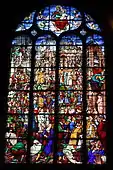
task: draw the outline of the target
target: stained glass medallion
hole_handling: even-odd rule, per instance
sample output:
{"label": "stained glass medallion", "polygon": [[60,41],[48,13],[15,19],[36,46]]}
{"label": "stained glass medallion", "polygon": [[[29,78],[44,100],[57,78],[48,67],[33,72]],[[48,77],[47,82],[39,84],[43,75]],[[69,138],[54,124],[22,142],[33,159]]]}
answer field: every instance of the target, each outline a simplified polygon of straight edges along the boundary
{"label": "stained glass medallion", "polygon": [[58,5],[57,6],[53,5],[49,7],[47,7],[42,11],[40,11],[37,15],[37,24],[40,29],[45,30],[49,30],[53,32],[58,36],[63,32],[65,31],[77,29],[81,24],[82,20],[80,12],[75,8],[62,6]]}

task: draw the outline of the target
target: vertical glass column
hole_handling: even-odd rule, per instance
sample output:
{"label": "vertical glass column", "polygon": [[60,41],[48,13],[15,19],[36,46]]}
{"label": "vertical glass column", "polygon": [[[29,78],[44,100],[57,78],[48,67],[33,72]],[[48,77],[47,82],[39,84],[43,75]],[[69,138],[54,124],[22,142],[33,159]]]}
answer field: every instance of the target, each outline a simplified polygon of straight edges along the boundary
{"label": "vertical glass column", "polygon": [[26,162],[27,150],[27,145],[28,129],[28,125],[29,105],[29,99],[30,85],[31,65],[31,52],[32,44],[30,38],[26,36],[20,36],[16,38],[12,41],[12,45],[10,57],[11,62],[9,76],[8,96],[7,109],[7,121],[5,139],[6,139],[5,158],[5,163],[24,163]]}
{"label": "vertical glass column", "polygon": [[87,139],[88,157],[88,164],[105,164],[106,162],[106,100],[105,73],[105,67],[104,48],[104,44],[103,39],[101,36],[97,35],[93,35],[88,37],[86,42],[87,44],[87,92],[86,96],[87,100],[87,118],[86,116],[87,122],[87,126],[86,130],[87,135]]}
{"label": "vertical glass column", "polygon": [[32,123],[32,134],[31,139],[32,139],[31,143],[30,150],[31,163],[53,163],[54,133],[54,124],[55,104],[55,72],[56,68],[55,61],[56,46],[56,42],[52,37],[48,35],[44,35],[37,38],[35,45],[35,49],[36,53],[35,58],[34,79],[33,94],[33,104]]}
{"label": "vertical glass column", "polygon": [[58,104],[59,108],[58,117],[58,139],[57,143],[58,147],[57,156],[57,163],[74,163],[81,164],[82,162],[81,157],[82,153],[81,148],[82,150],[83,136],[83,103],[82,99],[83,91],[83,86],[82,82],[83,78],[82,71],[82,42],[79,37],[78,37],[74,35],[66,35],[68,36],[63,36],[60,42],[60,51],[59,76],[59,89]]}

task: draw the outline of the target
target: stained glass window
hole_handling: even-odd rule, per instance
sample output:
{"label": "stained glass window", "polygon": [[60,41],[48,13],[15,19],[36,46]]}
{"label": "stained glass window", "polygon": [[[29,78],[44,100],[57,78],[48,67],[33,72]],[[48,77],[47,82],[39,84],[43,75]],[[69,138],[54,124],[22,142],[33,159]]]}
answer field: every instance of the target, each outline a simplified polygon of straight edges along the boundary
{"label": "stained glass window", "polygon": [[52,5],[46,7],[40,11],[35,10],[31,13],[20,23],[15,31],[15,36],[13,40],[10,55],[10,64],[7,109],[7,116],[5,140],[6,144],[5,151],[5,163],[19,163],[54,164],[52,163],[63,164],[69,163],[78,164],[106,164],[106,98],[105,65],[104,42],[101,31],[99,26],[90,15],[80,11],[73,7],[56,5]]}

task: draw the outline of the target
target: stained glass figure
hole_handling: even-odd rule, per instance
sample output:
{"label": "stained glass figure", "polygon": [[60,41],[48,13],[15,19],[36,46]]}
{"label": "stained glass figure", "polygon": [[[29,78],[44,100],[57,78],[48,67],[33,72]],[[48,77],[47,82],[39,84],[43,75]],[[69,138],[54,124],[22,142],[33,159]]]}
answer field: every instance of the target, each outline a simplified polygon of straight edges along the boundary
{"label": "stained glass figure", "polygon": [[24,115],[20,114],[21,115],[11,114],[13,115],[8,115],[7,118],[7,124],[5,138],[6,142],[5,155],[5,163],[25,163],[26,161],[27,145],[27,140],[26,140],[28,133],[28,115]]}
{"label": "stained glass figure", "polygon": [[69,115],[67,114],[71,115],[71,114],[76,116],[76,114],[82,114],[82,105],[83,107],[82,98],[82,91],[60,91],[59,100],[59,114],[65,114]]}
{"label": "stained glass figure", "polygon": [[[74,142],[74,139],[77,139],[78,135],[77,133],[80,129],[80,134],[82,131],[83,126],[82,128],[83,121],[82,123],[82,117],[81,115],[77,115],[76,118],[74,114],[69,115],[67,114],[64,115],[58,115],[59,122],[58,127],[58,138],[61,139],[65,138],[66,140],[66,137],[70,145],[74,143],[76,146],[77,141]],[[79,127],[81,123],[81,128],[79,128]]]}
{"label": "stained glass figure", "polygon": [[36,52],[35,59],[35,67],[55,67],[55,62],[56,46],[56,42],[51,36],[47,35],[44,36],[40,37],[39,37],[36,42],[35,48]]}
{"label": "stained glass figure", "polygon": [[[8,92],[7,107],[7,114],[5,140],[5,163],[26,163],[29,158],[30,163],[43,164],[50,164],[54,163],[63,164],[71,163],[78,164],[105,164],[107,159],[106,154],[106,80],[105,74],[106,70],[105,65],[105,55],[103,38],[100,34],[101,31],[98,24],[91,18],[91,16],[79,11],[75,7],[56,5],[50,5],[39,11],[38,10],[34,11],[21,22],[15,31],[15,37],[12,42],[10,57],[10,66]],[[87,151],[88,158],[85,163],[84,155]],[[28,143],[28,137],[30,134],[30,140]],[[86,136],[83,135],[86,130]],[[86,142],[86,151],[84,145]],[[84,72],[86,73],[85,78],[84,77]],[[29,150],[31,154],[27,154]]]}
{"label": "stained glass figure", "polygon": [[51,92],[47,91],[49,92],[44,92],[34,93],[34,114],[32,114],[32,120],[33,118],[32,127],[33,132],[32,137],[32,143],[30,151],[31,155],[31,162],[34,163],[53,163],[53,155],[54,137],[54,118],[55,100],[55,93],[50,91]]}
{"label": "stained glass figure", "polygon": [[[21,163],[19,164],[23,163],[26,163],[27,149],[27,140],[18,138],[15,138],[16,135],[15,134],[13,131],[7,133],[8,138],[6,138],[6,142],[5,153],[5,163]],[[15,139],[12,139],[13,138]]]}
{"label": "stained glass figure", "polygon": [[41,111],[43,114],[43,110],[48,113],[49,111],[49,113],[53,113],[54,112],[55,104],[55,93],[50,91],[45,92],[41,91],[43,92],[38,92],[34,93],[34,111],[38,113]]}
{"label": "stained glass figure", "polygon": [[[53,163],[53,156],[54,140],[54,131],[53,126],[51,126],[47,128],[50,129],[49,134],[48,136],[45,135],[49,133],[48,132],[46,129],[44,132],[38,133],[38,138],[37,135],[37,134],[32,137],[33,139],[32,144],[30,148],[31,158],[31,162],[34,163],[46,164],[46,163],[50,164]],[[38,139],[37,141],[36,136]]]}
{"label": "stained glass figure", "polygon": [[82,153],[81,150],[83,141],[82,138],[83,136],[82,131],[83,125],[82,127],[83,122],[82,120],[82,116],[80,115],[75,116],[74,114],[69,115],[65,113],[65,115],[59,115],[58,133],[58,139],[57,146],[58,144],[57,161],[59,163],[78,163],[78,164],[82,163],[81,158]]}
{"label": "stained glass figure", "polygon": [[79,37],[73,35],[71,36],[63,36],[60,42],[60,67],[73,67],[71,68],[81,67],[82,65],[82,42]]}
{"label": "stained glass figure", "polygon": [[105,96],[105,92],[103,91],[98,91],[96,92],[90,91],[88,92],[87,93],[87,113],[90,114],[106,114],[106,104],[105,106],[106,101]]}
{"label": "stained glass figure", "polygon": [[53,5],[49,7],[47,7],[43,10],[38,13],[37,16],[37,23],[38,27],[42,30],[50,30],[56,34],[58,36],[63,32],[65,31],[77,29],[81,24],[82,20],[80,12],[75,8],[62,6],[58,5],[57,6]]}
{"label": "stained glass figure", "polygon": [[87,66],[92,67],[104,67],[105,65],[104,51],[104,47],[102,46],[95,45],[91,44],[93,45],[88,46],[87,51]]}
{"label": "stained glass figure", "polygon": [[[54,117],[53,112],[55,112],[45,107],[42,108],[42,104],[38,110],[37,108],[38,112],[36,111],[36,107],[34,109],[34,115],[32,127],[33,131],[32,138],[32,143],[30,151],[31,155],[31,162],[34,163],[53,163],[53,155],[54,137]],[[36,105],[36,103],[35,101],[37,101],[35,95],[34,104],[35,107]],[[39,99],[40,100],[41,96]],[[38,102],[37,103],[38,105]]]}
{"label": "stained glass figure", "polygon": [[17,66],[22,67],[30,67],[31,61],[31,46],[30,46],[26,48],[24,47],[14,46],[12,47],[11,60],[11,67],[19,67]]}
{"label": "stained glass figure", "polygon": [[104,53],[104,49],[103,42],[104,44],[102,37],[97,35],[93,35],[92,37],[88,37],[86,42],[87,42],[88,47],[87,48],[87,54],[86,52],[87,56],[87,66],[92,67],[105,67],[105,62]]}
{"label": "stained glass figure", "polygon": [[[16,138],[22,138],[22,139],[27,137],[28,131],[28,114],[22,114],[24,115],[19,114],[21,115],[17,114],[19,115],[14,114],[10,115],[10,113],[7,117],[7,129],[6,127],[8,133],[10,130],[10,132],[13,131],[16,133]],[[7,139],[7,135],[6,133],[6,137]]]}
{"label": "stained glass figure", "polygon": [[60,69],[59,72],[60,86],[60,90],[82,90],[82,71],[79,67],[79,69],[75,68],[77,69]]}
{"label": "stained glass figure", "polygon": [[8,113],[13,114],[24,114],[29,112],[29,93],[24,91],[9,91],[8,98]]}
{"label": "stained glass figure", "polygon": [[[87,120],[87,136],[85,137],[90,138],[99,138],[100,137],[99,132],[99,124],[100,122],[104,122],[105,124],[106,118],[106,117],[104,113],[103,112],[98,114],[101,114],[98,116],[94,114],[95,115],[90,115],[86,118]],[[102,105],[101,103],[101,108],[98,108],[101,110],[102,109]],[[98,111],[98,110],[99,109],[95,110]],[[101,132],[101,129],[100,130]]]}
{"label": "stained glass figure", "polygon": [[9,86],[9,90],[30,90],[30,73],[31,69],[23,68],[19,68],[20,67],[16,68],[11,68],[10,75]]}
{"label": "stained glass figure", "polygon": [[[75,139],[70,142],[74,143],[72,145],[68,143],[67,142],[65,138],[61,140],[58,140],[57,145],[58,149],[57,156],[57,163],[60,164],[71,164],[69,163],[73,164],[71,163],[76,164],[82,164],[82,156],[83,158],[81,149],[82,147],[81,148],[83,141],[83,140],[80,139],[82,138],[75,140],[77,139]],[[77,144],[76,142],[77,140]]]}
{"label": "stained glass figure", "polygon": [[95,91],[98,90],[96,91],[105,90],[105,69],[101,68],[94,67],[92,68],[88,68],[87,71],[87,89],[90,90]]}
{"label": "stained glass figure", "polygon": [[88,164],[105,164],[106,162],[106,155],[105,150],[100,140],[98,139],[95,140],[94,138],[93,140],[89,140],[87,141],[88,153]]}
{"label": "stained glass figure", "polygon": [[87,61],[86,75],[87,81],[87,90],[88,90],[86,94],[87,106],[87,110],[86,110],[88,115],[86,118],[87,122],[86,129],[86,138],[88,139],[86,143],[87,143],[88,155],[88,164],[105,164],[106,162],[106,113],[106,93],[105,88],[106,90],[105,81],[105,66],[104,47],[104,43],[103,38],[99,35],[93,34],[93,36],[88,37],[86,41],[87,45],[86,53]]}
{"label": "stained glass figure", "polygon": [[88,152],[88,164],[105,164],[106,162],[106,157],[107,159],[106,154],[106,115],[104,114],[93,114],[95,115],[91,115],[87,117],[87,132],[86,130],[87,135],[86,137],[90,140],[88,140],[86,141]]}
{"label": "stained glass figure", "polygon": [[35,77],[34,90],[55,90],[55,70],[54,70],[50,68],[44,68],[46,69],[43,68],[39,68],[41,69],[36,69],[35,72]]}

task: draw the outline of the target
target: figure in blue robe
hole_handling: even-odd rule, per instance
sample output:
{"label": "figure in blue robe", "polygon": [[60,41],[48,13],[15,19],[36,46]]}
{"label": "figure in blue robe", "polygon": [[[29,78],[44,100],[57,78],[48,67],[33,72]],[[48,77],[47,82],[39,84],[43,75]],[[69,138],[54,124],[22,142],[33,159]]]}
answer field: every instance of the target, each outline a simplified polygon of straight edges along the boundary
{"label": "figure in blue robe", "polygon": [[50,134],[47,138],[48,141],[45,147],[44,148],[44,153],[47,155],[45,156],[49,156],[49,153],[50,155],[53,151],[53,139],[54,135],[54,131],[51,127],[50,132]]}
{"label": "figure in blue robe", "polygon": [[105,155],[105,154],[104,150],[95,150],[94,153],[91,149],[88,153],[89,160],[87,161],[91,164],[94,164],[96,159],[96,156],[94,155],[99,154],[101,156]]}
{"label": "figure in blue robe", "polygon": [[73,122],[70,122],[69,127],[70,131],[72,131],[75,127],[75,122],[71,121]]}

